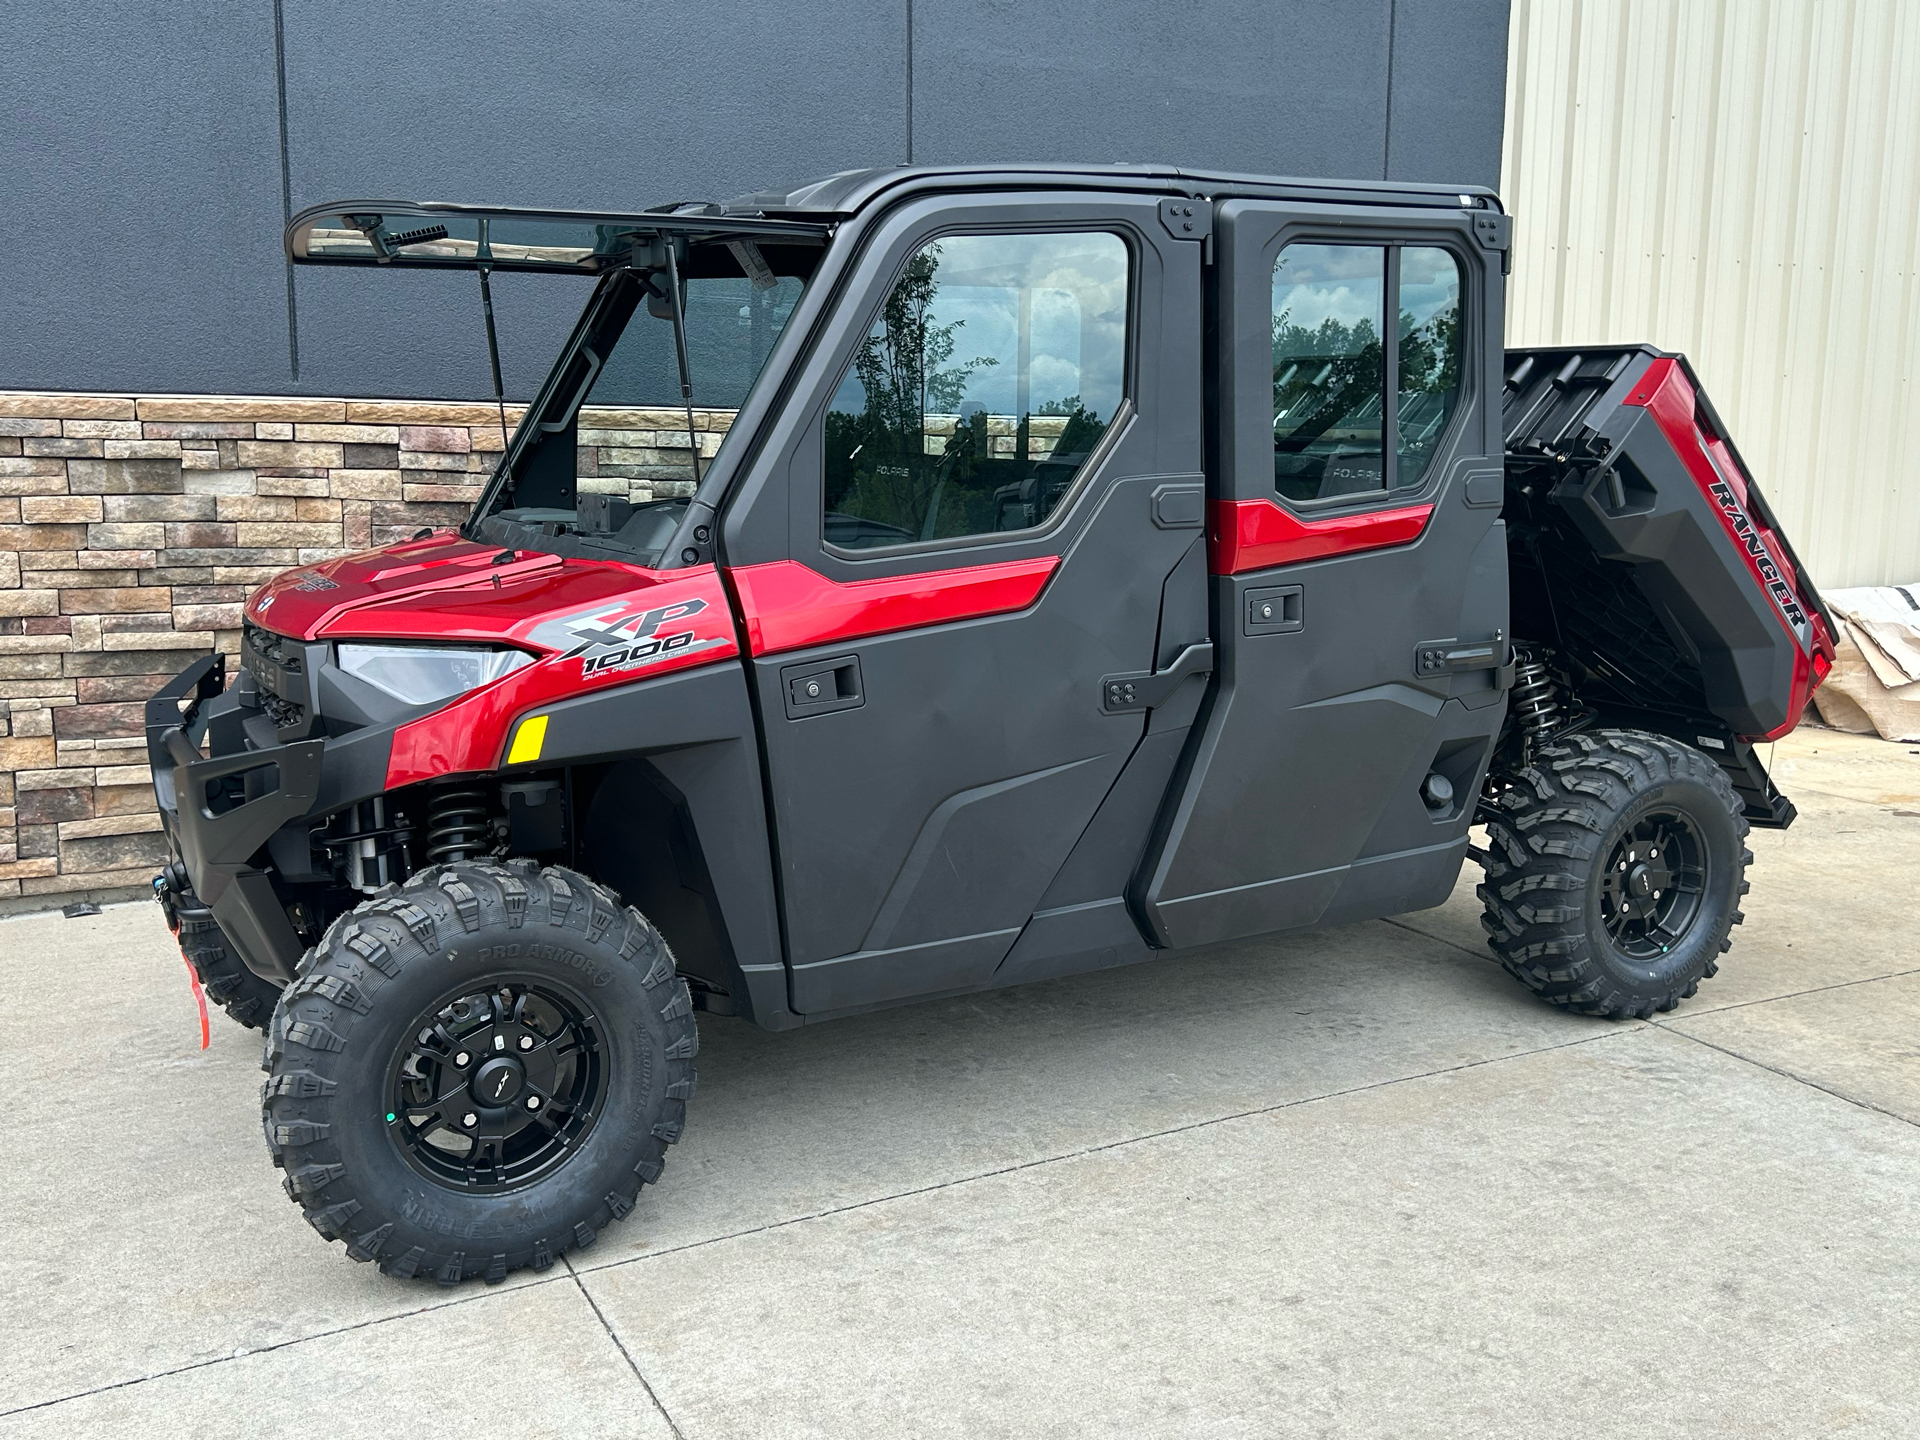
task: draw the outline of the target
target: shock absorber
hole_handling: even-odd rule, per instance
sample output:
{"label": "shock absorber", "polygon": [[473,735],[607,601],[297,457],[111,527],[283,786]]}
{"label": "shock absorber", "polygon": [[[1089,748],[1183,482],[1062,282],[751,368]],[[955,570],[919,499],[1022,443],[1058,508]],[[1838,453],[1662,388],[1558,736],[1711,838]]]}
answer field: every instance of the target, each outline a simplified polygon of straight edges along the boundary
{"label": "shock absorber", "polygon": [[1528,647],[1516,646],[1516,668],[1510,703],[1511,710],[1529,747],[1551,737],[1558,726],[1561,710],[1558,693],[1544,660],[1543,653]]}
{"label": "shock absorber", "polygon": [[427,864],[439,864],[474,858],[488,852],[491,838],[486,790],[477,784],[456,782],[438,787],[428,796],[425,850]]}

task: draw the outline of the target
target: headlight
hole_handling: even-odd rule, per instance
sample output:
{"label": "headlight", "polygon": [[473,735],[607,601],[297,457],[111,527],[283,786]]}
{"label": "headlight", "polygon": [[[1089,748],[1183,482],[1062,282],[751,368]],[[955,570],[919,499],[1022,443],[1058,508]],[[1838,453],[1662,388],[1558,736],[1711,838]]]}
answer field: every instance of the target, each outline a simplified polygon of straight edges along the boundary
{"label": "headlight", "polygon": [[427,704],[467,692],[510,673],[531,662],[533,657],[522,651],[418,645],[340,643],[337,648],[339,668],[409,704]]}

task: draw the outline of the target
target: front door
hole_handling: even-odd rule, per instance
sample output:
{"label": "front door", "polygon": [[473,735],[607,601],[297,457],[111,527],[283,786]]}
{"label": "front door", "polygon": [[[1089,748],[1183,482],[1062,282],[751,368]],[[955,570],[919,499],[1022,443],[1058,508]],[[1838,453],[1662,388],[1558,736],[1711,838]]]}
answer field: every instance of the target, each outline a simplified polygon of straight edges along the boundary
{"label": "front door", "polygon": [[[730,509],[723,529],[726,568],[748,641],[765,743],[793,1009],[824,1013],[991,981],[1066,860],[1093,832],[1122,860],[1113,865],[1104,916],[1126,924],[1126,877],[1144,852],[1154,808],[1102,806],[1144,746],[1157,702],[1145,678],[1191,646],[1188,668],[1203,672],[1207,634],[1202,522],[1200,244],[1169,230],[1154,198],[1078,194],[927,199],[905,204],[875,234],[850,271],[838,312],[824,321],[784,415]],[[1204,672],[1157,703],[1164,716],[1192,712]]]}
{"label": "front door", "polygon": [[1501,314],[1499,217],[1477,209],[1366,210],[1238,200],[1217,208],[1220,261],[1220,489],[1210,520],[1221,679],[1162,844],[1139,880],[1138,906],[1162,944],[1180,946],[1415,909],[1444,900],[1458,872],[1481,778],[1505,709],[1498,668],[1506,655],[1507,590],[1498,409]]}

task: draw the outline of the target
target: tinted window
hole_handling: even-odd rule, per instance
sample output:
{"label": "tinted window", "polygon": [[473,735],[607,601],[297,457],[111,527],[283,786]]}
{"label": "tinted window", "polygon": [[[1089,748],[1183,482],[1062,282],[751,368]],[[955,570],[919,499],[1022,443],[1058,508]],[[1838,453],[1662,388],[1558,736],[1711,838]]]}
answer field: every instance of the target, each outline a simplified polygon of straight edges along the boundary
{"label": "tinted window", "polygon": [[1399,250],[1398,370],[1396,424],[1398,456],[1396,485],[1407,486],[1418,484],[1427,461],[1444,432],[1456,406],[1459,392],[1461,341],[1459,326],[1460,271],[1452,254],[1437,248],[1407,247]]}
{"label": "tinted window", "polygon": [[[1283,248],[1275,264],[1272,285],[1273,434],[1276,493],[1292,501],[1311,501],[1349,497],[1417,485],[1457,406],[1460,389],[1460,271],[1452,254],[1440,248],[1298,244]],[[1394,296],[1396,344],[1390,352],[1383,343],[1387,295]]]}
{"label": "tinted window", "polygon": [[1276,491],[1291,500],[1308,501],[1383,489],[1384,360],[1381,339],[1387,253],[1384,248],[1328,245],[1291,245],[1282,250],[1273,273],[1273,430]]}
{"label": "tinted window", "polygon": [[1124,240],[1112,233],[947,236],[915,252],[831,401],[825,424],[824,535],[835,546],[860,549],[1030,529],[1055,511],[1120,406],[1124,394],[1129,257]]}

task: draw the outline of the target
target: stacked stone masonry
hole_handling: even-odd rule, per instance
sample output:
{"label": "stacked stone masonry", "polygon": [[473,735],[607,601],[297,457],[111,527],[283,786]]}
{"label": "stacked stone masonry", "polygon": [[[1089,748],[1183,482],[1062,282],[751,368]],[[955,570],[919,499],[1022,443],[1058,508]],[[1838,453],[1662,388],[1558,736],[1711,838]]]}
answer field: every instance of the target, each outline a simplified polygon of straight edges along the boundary
{"label": "stacked stone masonry", "polygon": [[[143,703],[162,683],[210,649],[237,650],[242,604],[255,587],[288,567],[386,543],[463,519],[503,449],[500,413],[491,405],[405,401],[0,392],[0,905],[145,886],[165,856],[144,750]],[[581,487],[648,498],[690,492],[692,465],[683,410],[602,409],[583,411],[579,435]],[[733,415],[726,411],[694,412],[701,454],[713,455]]]}

